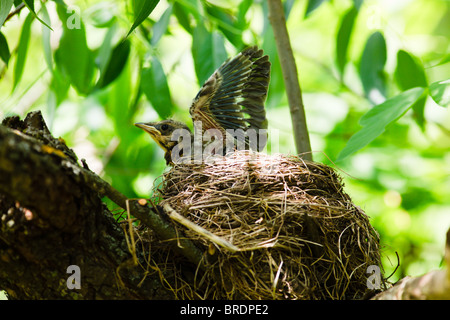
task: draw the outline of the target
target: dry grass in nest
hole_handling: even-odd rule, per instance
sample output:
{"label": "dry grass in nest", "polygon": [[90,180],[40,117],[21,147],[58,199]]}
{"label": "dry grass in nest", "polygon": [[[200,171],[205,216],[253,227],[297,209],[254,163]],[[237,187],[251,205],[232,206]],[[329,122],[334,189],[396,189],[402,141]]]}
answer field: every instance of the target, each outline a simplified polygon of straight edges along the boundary
{"label": "dry grass in nest", "polygon": [[371,265],[380,266],[379,237],[362,210],[353,204],[350,198],[344,191],[341,179],[332,168],[322,164],[304,161],[298,157],[278,155],[272,156],[248,152],[237,152],[230,156],[222,158],[213,164],[185,164],[176,166],[166,173],[160,191],[161,205],[175,210],[182,216],[200,228],[194,228],[174,222],[179,234],[192,240],[204,253],[206,269],[198,269],[192,283],[183,282],[182,295],[177,289],[178,294],[184,298],[229,299],[359,299],[367,292],[367,268]]}

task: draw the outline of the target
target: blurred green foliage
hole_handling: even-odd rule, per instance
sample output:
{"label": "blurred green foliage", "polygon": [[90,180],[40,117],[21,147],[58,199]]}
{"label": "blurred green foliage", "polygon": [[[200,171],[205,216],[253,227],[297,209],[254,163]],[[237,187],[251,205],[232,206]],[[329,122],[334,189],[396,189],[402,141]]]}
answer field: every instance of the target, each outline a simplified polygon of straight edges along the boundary
{"label": "blurred green foliage", "polygon": [[[267,106],[270,134],[268,152],[295,153],[284,86],[266,1],[232,0],[217,1],[195,0],[72,1],[4,0],[0,4],[0,45],[0,118],[16,113],[21,116],[32,110],[41,109],[54,136],[62,136],[81,158],[85,158],[93,171],[97,172],[128,197],[150,197],[153,186],[158,184],[165,165],[162,152],[145,133],[133,126],[134,122],[156,120],[170,116],[190,124],[188,108],[199,87],[222,62],[248,45],[260,45],[270,57],[272,70]],[[338,169],[354,202],[366,212],[382,239],[385,273],[390,274],[397,266],[396,252],[400,258],[400,266],[391,281],[407,275],[417,275],[440,267],[446,230],[450,227],[450,62],[450,2],[442,0],[371,1],[367,0],[301,1],[285,0],[284,4],[288,27],[303,93],[314,158]]]}

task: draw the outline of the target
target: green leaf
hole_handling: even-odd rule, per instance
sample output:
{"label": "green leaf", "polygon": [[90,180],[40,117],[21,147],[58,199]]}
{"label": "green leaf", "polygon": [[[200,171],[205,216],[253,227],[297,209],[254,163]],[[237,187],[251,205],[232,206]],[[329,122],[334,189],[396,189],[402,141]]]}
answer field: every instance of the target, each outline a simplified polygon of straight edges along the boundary
{"label": "green leaf", "polygon": [[437,65],[434,66],[439,66],[447,63],[450,62],[450,53],[446,55],[445,55]]}
{"label": "green leaf", "polygon": [[[49,69],[49,70],[53,71],[53,61],[51,43],[51,36],[50,29],[48,28],[44,25],[42,25],[42,41],[44,56],[44,58],[46,62]],[[42,19],[44,21],[48,24],[50,24],[50,19],[46,6],[43,5],[41,9]]]}
{"label": "green leaf", "polygon": [[0,30],[3,25],[10,11],[13,4],[13,0],[0,0]]}
{"label": "green leaf", "polygon": [[152,57],[151,63],[151,67],[142,69],[141,74],[141,88],[147,98],[151,103],[153,107],[160,117],[160,118],[165,119],[172,114],[173,107],[170,92],[165,74],[161,64],[156,57]]}
{"label": "green leaf", "polygon": [[134,16],[134,20],[135,20],[132,26],[127,34],[127,38],[133,31],[137,27],[149,16],[156,6],[158,4],[159,0],[133,0]]}
{"label": "green leaf", "polygon": [[242,30],[237,27],[233,13],[226,9],[212,4],[207,1],[206,5],[206,12],[212,17],[216,19],[213,19],[217,24],[218,29],[222,32],[225,37],[237,48],[241,48],[243,46],[242,35]]}
{"label": "green leaf", "polygon": [[[403,50],[399,50],[397,56],[397,66],[395,71],[394,76],[400,89],[404,91],[416,87],[427,87],[428,84],[423,66],[418,58],[407,52]],[[424,110],[426,99],[419,99],[413,106],[414,117],[418,125],[423,129],[425,120],[424,115]]]}
{"label": "green leaf", "polygon": [[98,82],[96,86],[98,88],[104,88],[118,77],[121,73],[128,60],[128,58],[130,51],[130,42],[128,38],[122,41],[112,50],[110,58],[104,70],[104,73],[101,74]]}
{"label": "green leaf", "polygon": [[357,10],[359,10],[364,0],[353,0],[354,6],[355,6]]}
{"label": "green leaf", "polygon": [[13,90],[14,90],[21,79],[26,61],[26,57],[28,49],[29,42],[31,31],[31,24],[34,18],[33,14],[28,14],[23,24],[21,32],[17,49],[17,56],[14,69],[14,73]]}
{"label": "green leaf", "polygon": [[34,6],[34,0],[25,0],[23,1],[27,7],[33,14],[35,18],[48,28],[53,31],[49,24],[48,24],[38,17],[35,11]]}
{"label": "green leaf", "polygon": [[397,54],[397,66],[394,75],[397,82],[401,90],[407,90],[414,87],[427,87],[428,85],[424,69],[421,63],[418,58],[407,52],[403,50],[399,50]]}
{"label": "green leaf", "polygon": [[[124,125],[124,123],[128,123],[132,115],[129,107],[133,89],[131,81],[131,64],[126,64],[123,70],[119,76],[110,86],[108,92],[104,90],[107,100],[108,107],[107,112],[109,117],[111,117],[114,122],[115,129],[122,142],[123,142],[129,139],[129,135],[134,130],[128,125]],[[96,92],[102,92],[101,90]]]}
{"label": "green leaf", "polygon": [[151,40],[151,45],[154,46],[159,42],[160,38],[164,35],[167,30],[170,19],[171,13],[172,15],[173,5],[170,5],[165,11],[160,18],[153,26],[152,31],[153,29],[153,32]]}
{"label": "green leaf", "polygon": [[3,34],[3,33],[0,32],[0,57],[4,62],[7,66],[10,58],[10,53],[8,44],[6,39]]}
{"label": "green leaf", "polygon": [[443,107],[449,107],[450,105],[450,79],[445,80],[432,83],[429,87],[429,93],[433,100],[439,105]]}
{"label": "green leaf", "polygon": [[61,69],[61,73],[69,79],[71,83],[78,93],[85,95],[89,93],[92,88],[95,67],[94,60],[94,55],[87,45],[85,29],[80,17],[76,10],[68,10],[64,5],[57,5],[57,10],[60,20],[65,22],[63,25],[63,33],[60,39],[59,46],[55,53],[55,62],[57,67]]}
{"label": "green leaf", "polygon": [[104,74],[105,71],[108,64],[110,60],[113,49],[113,39],[116,34],[117,30],[117,24],[113,24],[108,30],[106,33],[104,38],[102,44],[98,50],[96,55],[95,62],[98,67],[100,74]]}
{"label": "green leaf", "polygon": [[61,75],[58,68],[55,68],[53,72],[52,81],[51,79],[50,87],[52,94],[53,92],[55,107],[59,105],[66,99],[68,91],[70,87],[70,83],[67,78]]}
{"label": "green leaf", "polygon": [[273,108],[278,106],[280,102],[285,96],[285,85],[282,72],[273,32],[273,30],[268,18],[268,9],[266,3],[267,2],[263,2],[264,18],[264,28],[261,36],[263,39],[262,47],[264,50],[265,54],[267,54],[271,63],[271,76],[269,84],[269,94],[265,103],[267,109]]}
{"label": "green leaf", "polygon": [[359,123],[363,128],[351,137],[342,151],[339,153],[337,161],[340,161],[361,149],[375,139],[384,132],[386,126],[400,118],[423,94],[426,89],[419,87],[417,88],[413,88],[385,101],[369,110],[366,114],[361,117]]}
{"label": "green leaf", "polygon": [[358,11],[353,5],[345,14],[342,19],[338,31],[336,39],[336,56],[337,66],[342,78],[343,76],[344,68],[347,62],[347,53],[351,35]]}
{"label": "green leaf", "polygon": [[88,8],[84,13],[87,20],[91,24],[97,28],[107,28],[111,27],[116,20],[116,6],[113,2],[109,2],[103,1],[105,2],[100,2]]}
{"label": "green leaf", "polygon": [[247,22],[245,16],[251,6],[253,2],[253,0],[244,0],[239,4],[238,9],[237,16],[236,27],[242,30],[246,29],[247,27]]}
{"label": "green leaf", "polygon": [[193,55],[194,65],[198,81],[200,85],[204,83],[219,66],[227,59],[227,55],[224,44],[224,40],[222,36],[216,32],[212,33],[209,33],[202,24],[198,24],[193,33],[192,54]]}
{"label": "green leaf", "polygon": [[191,26],[190,20],[188,14],[188,9],[186,9],[183,5],[178,2],[174,2],[173,5],[173,12],[181,26],[189,33],[192,34],[193,30]]}
{"label": "green leaf", "polygon": [[295,2],[295,0],[285,0],[283,3],[283,8],[285,15],[285,20],[287,21],[289,17],[290,13]]}
{"label": "green leaf", "polygon": [[377,103],[380,99],[384,99],[386,92],[386,81],[384,73],[384,68],[387,56],[385,39],[381,33],[377,31],[370,36],[365,47],[360,61],[359,72],[360,78],[366,95],[372,102]]}
{"label": "green leaf", "polygon": [[312,12],[318,8],[324,1],[325,0],[308,0],[307,7],[305,13],[304,18],[308,18]]}

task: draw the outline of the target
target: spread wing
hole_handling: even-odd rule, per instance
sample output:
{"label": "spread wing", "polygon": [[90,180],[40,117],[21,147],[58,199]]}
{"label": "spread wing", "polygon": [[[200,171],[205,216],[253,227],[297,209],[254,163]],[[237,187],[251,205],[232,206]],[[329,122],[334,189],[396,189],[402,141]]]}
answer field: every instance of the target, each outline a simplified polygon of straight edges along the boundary
{"label": "spread wing", "polygon": [[222,132],[227,129],[241,129],[245,131],[250,128],[257,129],[267,129],[267,124],[266,113],[264,108],[270,77],[270,63],[267,55],[263,55],[263,51],[254,46],[244,50],[235,57],[224,62],[211,76],[202,87],[193,101],[190,110],[193,121],[201,121],[203,131],[213,128],[218,129]]}

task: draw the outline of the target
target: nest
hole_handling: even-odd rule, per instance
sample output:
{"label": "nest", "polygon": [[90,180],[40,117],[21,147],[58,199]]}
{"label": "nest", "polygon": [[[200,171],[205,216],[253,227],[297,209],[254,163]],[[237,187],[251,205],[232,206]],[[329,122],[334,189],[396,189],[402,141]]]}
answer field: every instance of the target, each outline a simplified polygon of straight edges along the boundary
{"label": "nest", "polygon": [[279,155],[272,156],[244,151],[217,160],[213,163],[177,165],[163,175],[163,184],[159,188],[160,205],[172,208],[192,224],[182,224],[172,221],[179,234],[190,239],[204,252],[205,268],[196,270],[193,281],[175,281],[184,284],[181,289],[183,298],[229,299],[359,299],[367,293],[367,268],[371,265],[380,266],[379,237],[362,210],[353,204],[350,198],[344,191],[341,179],[332,168],[322,164],[304,161],[300,157]]}

